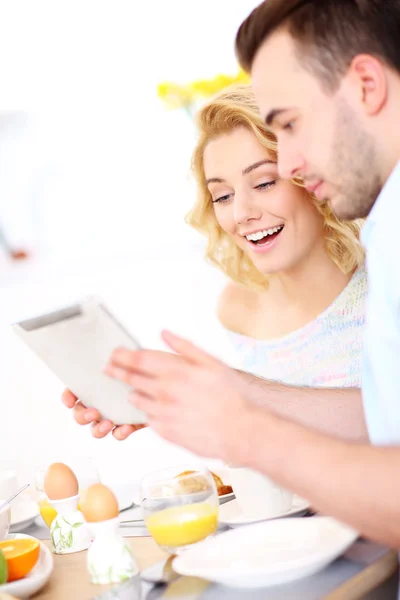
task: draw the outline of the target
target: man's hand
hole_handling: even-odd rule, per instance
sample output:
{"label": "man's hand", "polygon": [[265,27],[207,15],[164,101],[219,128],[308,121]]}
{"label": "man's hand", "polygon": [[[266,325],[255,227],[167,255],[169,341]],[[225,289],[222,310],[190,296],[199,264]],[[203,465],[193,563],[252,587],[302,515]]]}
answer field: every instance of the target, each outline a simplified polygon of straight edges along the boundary
{"label": "man's hand", "polygon": [[62,400],[65,406],[73,410],[73,415],[76,422],[80,425],[85,425],[92,424],[92,435],[96,438],[101,438],[105,437],[111,432],[115,439],[122,441],[134,432],[146,426],[144,425],[128,425],[114,426],[112,422],[108,420],[102,420],[100,414],[96,409],[85,407],[71,391],[67,389],[62,393]]}
{"label": "man's hand", "polygon": [[245,443],[245,429],[251,414],[262,409],[248,403],[243,392],[245,387],[238,373],[190,343],[170,333],[164,332],[163,339],[177,355],[144,350],[132,352],[128,350],[119,349],[114,352],[105,370],[107,374],[132,386],[133,390],[131,397],[132,403],[147,414],[150,426],[159,434],[166,439],[199,454],[235,461],[237,447]]}

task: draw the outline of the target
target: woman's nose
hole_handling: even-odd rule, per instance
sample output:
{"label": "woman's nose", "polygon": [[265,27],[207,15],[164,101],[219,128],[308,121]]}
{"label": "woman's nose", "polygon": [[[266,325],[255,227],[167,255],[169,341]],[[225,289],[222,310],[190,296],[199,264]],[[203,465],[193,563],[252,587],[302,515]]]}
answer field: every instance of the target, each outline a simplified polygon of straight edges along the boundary
{"label": "woman's nose", "polygon": [[256,205],[253,198],[252,199],[251,194],[245,193],[240,194],[236,193],[234,203],[234,219],[237,224],[241,224],[246,223],[252,220],[258,220],[261,216],[261,211]]}

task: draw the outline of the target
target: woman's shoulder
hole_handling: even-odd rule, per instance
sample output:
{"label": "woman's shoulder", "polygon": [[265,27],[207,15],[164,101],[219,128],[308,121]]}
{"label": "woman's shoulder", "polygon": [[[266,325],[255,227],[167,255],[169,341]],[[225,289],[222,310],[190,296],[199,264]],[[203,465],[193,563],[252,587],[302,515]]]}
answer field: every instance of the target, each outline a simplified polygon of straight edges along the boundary
{"label": "woman's shoulder", "polygon": [[364,267],[360,267],[353,275],[350,281],[328,310],[320,316],[319,322],[328,321],[332,327],[332,323],[344,333],[353,327],[357,328],[364,325],[365,321],[366,303],[368,292],[368,280],[366,271]]}
{"label": "woman's shoulder", "polygon": [[365,302],[368,292],[368,279],[366,270],[364,266],[360,266],[354,274],[351,280],[345,289],[342,295],[344,302],[349,303],[349,302],[355,305],[358,303],[362,304]]}
{"label": "woman's shoulder", "polygon": [[222,325],[227,329],[233,331],[242,332],[242,327],[248,320],[249,316],[254,317],[260,306],[260,293],[256,290],[247,287],[235,282],[229,282],[220,294],[217,305],[217,316]]}

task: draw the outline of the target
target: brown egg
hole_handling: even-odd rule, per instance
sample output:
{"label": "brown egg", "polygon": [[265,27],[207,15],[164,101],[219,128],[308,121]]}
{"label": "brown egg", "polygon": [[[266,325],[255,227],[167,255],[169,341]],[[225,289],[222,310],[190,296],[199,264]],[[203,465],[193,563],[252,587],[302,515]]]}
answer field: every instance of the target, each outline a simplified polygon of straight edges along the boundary
{"label": "brown egg", "polygon": [[88,488],[81,502],[81,510],[87,522],[99,522],[112,519],[118,517],[119,513],[119,508],[117,500],[114,494],[109,488],[102,484],[94,484]]}
{"label": "brown egg", "polygon": [[44,486],[45,492],[50,500],[60,500],[72,497],[77,495],[79,490],[78,481],[73,471],[66,465],[62,463],[54,463],[49,466],[46,472],[44,480]]}

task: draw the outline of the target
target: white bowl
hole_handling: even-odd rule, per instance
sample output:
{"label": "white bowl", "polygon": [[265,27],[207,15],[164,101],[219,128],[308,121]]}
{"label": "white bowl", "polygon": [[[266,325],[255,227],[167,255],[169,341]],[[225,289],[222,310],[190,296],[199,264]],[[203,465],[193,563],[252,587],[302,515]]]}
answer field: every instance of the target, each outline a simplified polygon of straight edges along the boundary
{"label": "white bowl", "polygon": [[[26,599],[30,598],[46,585],[51,575],[53,568],[53,557],[49,549],[40,541],[40,555],[37,563],[30,573],[25,577],[19,580],[0,585],[0,594],[8,594],[20,599]],[[21,534],[11,534],[8,539],[25,538],[31,538],[32,536]]]}
{"label": "white bowl", "polygon": [[11,508],[11,518],[10,533],[20,533],[31,526],[39,515],[39,511],[37,502],[28,496],[21,496],[16,498],[12,503]]}
{"label": "white bowl", "polygon": [[173,560],[173,569],[182,575],[197,577],[232,587],[245,588],[266,587],[290,582],[310,575],[321,570],[343,553],[355,540],[358,536],[357,532],[329,517],[314,517],[306,519],[298,518],[275,520],[248,526],[226,532],[200,543]]}
{"label": "white bowl", "polygon": [[[11,510],[10,505],[9,505],[4,508],[4,509],[0,511],[0,541],[6,539],[7,536],[9,532],[11,519]],[[0,506],[4,501],[5,500],[0,500]]]}
{"label": "white bowl", "polygon": [[245,516],[256,519],[269,518],[274,518],[290,511],[292,507],[293,498],[293,494],[279,486],[269,478],[258,472],[248,468],[237,467],[235,468],[231,467],[229,471],[231,483],[237,502]]}

